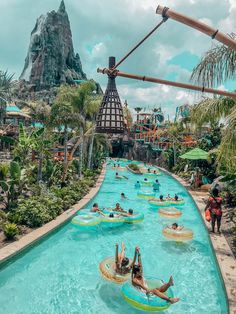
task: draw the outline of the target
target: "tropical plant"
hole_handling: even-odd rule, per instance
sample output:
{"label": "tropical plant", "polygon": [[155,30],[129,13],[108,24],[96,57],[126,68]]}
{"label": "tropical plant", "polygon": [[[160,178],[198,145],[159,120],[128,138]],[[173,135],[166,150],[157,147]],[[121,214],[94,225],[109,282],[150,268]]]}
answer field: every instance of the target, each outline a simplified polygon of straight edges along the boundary
{"label": "tropical plant", "polygon": [[93,81],[89,81],[80,85],[80,86],[77,91],[77,96],[76,94],[73,98],[73,103],[74,111],[80,116],[79,133],[80,138],[79,153],[79,176],[81,176],[82,172],[83,163],[84,141],[84,134],[85,130],[86,118],[90,118],[95,116],[98,109],[98,101],[93,94],[93,93],[96,89],[96,85]]}
{"label": "tropical plant", "polygon": [[32,151],[32,146],[34,141],[33,136],[34,133],[32,132],[28,132],[24,125],[20,123],[19,128],[19,133],[18,137],[15,141],[14,150],[13,152],[15,157],[18,156],[20,156],[20,161],[22,165],[27,165],[30,159],[30,154]]}
{"label": "tropical plant", "polygon": [[13,239],[19,234],[19,230],[16,224],[14,223],[6,223],[3,227],[3,231],[5,236],[8,240],[12,240]]}
{"label": "tropical plant", "polygon": [[7,176],[9,169],[9,164],[5,163],[0,163],[0,180],[5,180]]}
{"label": "tropical plant", "polygon": [[14,75],[9,74],[6,70],[5,72],[0,70],[0,124],[1,124],[5,114],[6,105],[10,98],[10,92],[13,85],[14,84],[12,79]]}
{"label": "tropical plant", "polygon": [[9,93],[11,88],[13,84],[13,80],[12,80],[14,75],[10,74],[6,71],[5,72],[0,70],[0,97],[7,98],[9,98]]}
{"label": "tropical plant", "polygon": [[[215,85],[219,85],[223,83],[228,79],[235,79],[236,75],[236,51],[231,48],[227,46],[221,45],[216,45],[215,47],[207,51],[202,58],[200,62],[193,70],[191,77],[191,79],[205,86],[209,86],[211,87]],[[236,34],[232,33],[229,35],[232,39],[236,39]]]}
{"label": "tropical plant", "polygon": [[6,209],[6,210],[10,210],[12,207],[17,198],[22,192],[25,185],[27,181],[27,179],[25,175],[25,170],[21,168],[19,163],[15,161],[10,162],[9,171],[9,176],[3,180],[0,181],[0,187],[2,191],[0,202],[4,204]]}
{"label": "tropical plant", "polygon": [[77,123],[78,123],[78,117],[74,115],[72,104],[72,100],[75,94],[75,90],[73,87],[67,86],[61,86],[57,95],[54,103],[51,109],[51,124],[58,128],[59,131],[64,133],[64,171],[65,171],[67,163],[68,157],[68,138],[69,128],[73,126]]}
{"label": "tropical plant", "polygon": [[57,136],[48,132],[46,128],[42,128],[37,130],[32,133],[32,148],[34,152],[38,155],[38,169],[37,182],[38,182],[42,181],[43,177],[43,162],[46,156],[47,157],[51,157],[51,151],[54,143],[56,142]]}
{"label": "tropical plant", "polygon": [[48,127],[50,127],[51,108],[48,104],[42,101],[32,101],[28,102],[24,102],[24,108],[27,109],[28,112],[34,122],[39,122]]}
{"label": "tropical plant", "polygon": [[[220,145],[218,148],[218,169],[226,166],[230,170],[234,169],[236,165],[235,154],[236,156],[236,100],[229,97],[222,97],[216,98],[216,97],[212,99],[206,98],[194,107],[191,114],[191,121],[200,127],[206,123],[214,124],[223,119],[225,126],[222,131],[222,140]],[[191,79],[196,81],[204,86],[210,86],[210,87],[224,83],[228,79],[234,79],[236,76],[236,53],[232,48],[218,45],[206,52],[201,61],[194,69],[192,73]],[[229,37],[235,39],[236,35],[232,33]]]}

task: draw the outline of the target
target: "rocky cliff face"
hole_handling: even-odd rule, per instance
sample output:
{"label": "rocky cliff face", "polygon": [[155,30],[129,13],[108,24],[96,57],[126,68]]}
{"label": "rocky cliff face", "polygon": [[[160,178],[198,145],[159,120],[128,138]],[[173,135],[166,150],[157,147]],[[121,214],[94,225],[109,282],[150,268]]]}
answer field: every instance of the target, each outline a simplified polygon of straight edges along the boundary
{"label": "rocky cliff face", "polygon": [[74,53],[72,38],[69,19],[65,7],[64,1],[62,1],[58,11],[57,12],[53,11],[39,17],[31,34],[30,43],[28,53],[25,61],[25,65],[19,80],[25,80],[33,88],[30,90],[38,91],[48,89],[64,83],[73,83],[73,80],[86,80],[86,76],[82,69],[82,66],[79,55]]}

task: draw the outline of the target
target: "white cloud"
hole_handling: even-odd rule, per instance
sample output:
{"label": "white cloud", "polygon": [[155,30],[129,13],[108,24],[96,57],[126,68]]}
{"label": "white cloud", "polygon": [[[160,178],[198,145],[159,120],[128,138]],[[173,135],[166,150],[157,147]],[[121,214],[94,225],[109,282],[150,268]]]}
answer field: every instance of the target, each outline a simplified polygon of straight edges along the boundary
{"label": "white cloud", "polygon": [[[75,51],[79,52],[84,70],[88,77],[96,79],[104,89],[107,82],[106,76],[96,73],[97,67],[106,67],[109,55],[114,55],[119,59],[142,38],[161,20],[160,16],[155,14],[157,4],[156,0],[102,0],[98,1],[90,0],[65,0],[65,2],[71,23]],[[177,74],[175,81],[187,82],[191,73],[180,65],[169,64],[168,61],[175,56],[187,51],[200,57],[205,51],[211,47],[212,42],[211,38],[189,27],[170,19],[154,34],[119,67],[121,71],[162,78],[167,77],[173,73]],[[23,63],[28,47],[30,34],[39,15],[53,9],[57,10],[60,0],[52,0],[48,1],[42,0],[35,1],[32,7],[32,0],[9,0],[0,2],[1,15],[0,26],[0,42],[2,43],[0,53],[0,66],[19,75],[23,67]],[[121,99],[127,99],[131,107],[146,105],[152,106],[161,104],[169,114],[174,112],[176,106],[186,102],[196,102],[196,94],[174,88],[121,78],[116,78]],[[167,6],[176,11],[201,20],[224,32],[236,31],[236,0],[224,0],[218,1],[216,6],[215,0],[166,0],[159,4]],[[16,30],[15,21],[17,21],[17,32]]]}

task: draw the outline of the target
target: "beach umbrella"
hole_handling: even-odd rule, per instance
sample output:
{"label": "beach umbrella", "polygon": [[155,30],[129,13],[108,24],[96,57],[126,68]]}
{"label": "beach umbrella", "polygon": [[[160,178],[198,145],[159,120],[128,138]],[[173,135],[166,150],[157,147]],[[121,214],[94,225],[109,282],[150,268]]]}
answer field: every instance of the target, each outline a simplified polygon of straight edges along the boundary
{"label": "beach umbrella", "polygon": [[208,156],[208,152],[205,151],[199,148],[195,148],[191,150],[184,154],[179,157],[183,159],[194,160],[207,160]]}

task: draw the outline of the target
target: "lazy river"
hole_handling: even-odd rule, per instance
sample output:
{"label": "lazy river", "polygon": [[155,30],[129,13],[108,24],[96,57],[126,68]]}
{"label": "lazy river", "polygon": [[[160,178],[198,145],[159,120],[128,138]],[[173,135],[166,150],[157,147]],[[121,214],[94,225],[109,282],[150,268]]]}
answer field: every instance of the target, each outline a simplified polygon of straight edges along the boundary
{"label": "lazy river", "polygon": [[[137,198],[137,191],[134,187],[135,182],[145,177],[126,172],[119,172],[127,176],[129,180],[114,180],[115,172],[108,165],[104,182],[97,195],[87,207],[91,207],[92,203],[96,202],[102,207],[114,206],[117,201],[126,209],[132,208],[145,214],[145,220],[135,225],[122,225],[116,228],[111,228],[101,225],[88,229],[77,228],[69,223],[21,256],[13,260],[0,270],[0,314],[42,314],[46,313],[65,314],[80,313],[84,314],[97,313],[122,313],[127,314],[142,313],[126,303],[121,295],[121,286],[108,282],[101,278],[98,267],[100,262],[107,257],[115,254],[115,244],[124,241],[127,248],[126,254],[132,258],[136,244],[140,247],[145,275],[167,280],[172,274],[175,284],[173,288],[174,295],[181,298],[180,302],[170,306],[166,313],[191,314],[195,313],[222,314],[228,313],[227,299],[221,277],[210,242],[208,235],[196,206],[184,187],[171,177],[163,173],[158,178],[161,184],[160,191],[164,195],[177,193],[185,199],[185,205],[177,207],[182,211],[182,216],[178,219],[178,223],[192,229],[194,233],[194,239],[187,243],[178,243],[166,239],[162,234],[162,229],[171,222],[166,218],[160,217],[157,213],[157,207],[151,205],[144,199]],[[125,192],[129,199],[124,201],[120,199],[120,192]]]}

